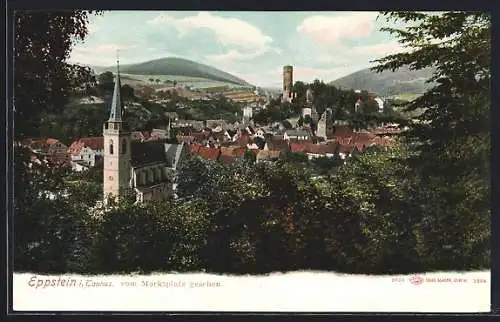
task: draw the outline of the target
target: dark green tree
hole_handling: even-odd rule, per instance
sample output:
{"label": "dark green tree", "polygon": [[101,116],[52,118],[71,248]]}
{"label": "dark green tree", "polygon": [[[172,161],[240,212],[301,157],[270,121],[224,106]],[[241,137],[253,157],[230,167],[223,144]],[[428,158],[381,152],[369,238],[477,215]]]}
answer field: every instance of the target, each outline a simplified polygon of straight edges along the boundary
{"label": "dark green tree", "polygon": [[[437,83],[431,90],[409,103],[406,109],[410,111],[421,108],[426,110],[412,124],[408,137],[419,142],[419,162],[430,173],[447,173],[451,182],[460,178],[459,174],[465,170],[474,168],[477,173],[489,179],[490,131],[489,120],[491,91],[490,87],[491,27],[491,16],[484,12],[448,12],[441,14],[434,14],[415,12],[384,12],[382,15],[393,21],[410,22],[416,26],[403,28],[382,28],[400,39],[401,44],[415,49],[409,52],[390,55],[378,60],[379,65],[373,69],[377,71],[393,70],[408,64],[412,70],[432,66],[437,69],[430,81]],[[465,148],[470,152],[462,155]],[[448,162],[443,162],[444,157]]]}
{"label": "dark green tree", "polygon": [[391,70],[407,65],[413,70],[432,66],[437,70],[429,81],[435,83],[431,89],[407,105],[406,111],[425,110],[422,114],[409,122],[410,129],[405,136],[405,141],[412,149],[405,159],[416,180],[408,187],[416,192],[419,188],[418,199],[421,221],[416,228],[417,248],[424,261],[435,269],[450,269],[452,258],[460,258],[455,267],[487,267],[489,248],[491,202],[490,197],[491,148],[489,115],[491,106],[490,69],[491,47],[491,16],[484,12],[450,12],[434,14],[417,12],[383,12],[382,15],[395,22],[412,23],[409,27],[382,28],[398,37],[402,44],[412,49],[407,52],[391,55],[378,60],[376,71]]}
{"label": "dark green tree", "polygon": [[111,71],[107,71],[105,72],[100,74],[98,78],[99,84],[99,88],[104,91],[112,91],[114,86],[114,75]]}
{"label": "dark green tree", "polygon": [[14,13],[14,104],[15,138],[20,138],[39,135],[38,131],[42,120],[46,114],[58,114],[63,110],[73,89],[95,81],[89,68],[69,64],[67,60],[74,44],[84,39],[88,32],[87,25],[91,11],[82,10],[64,11],[19,10]]}

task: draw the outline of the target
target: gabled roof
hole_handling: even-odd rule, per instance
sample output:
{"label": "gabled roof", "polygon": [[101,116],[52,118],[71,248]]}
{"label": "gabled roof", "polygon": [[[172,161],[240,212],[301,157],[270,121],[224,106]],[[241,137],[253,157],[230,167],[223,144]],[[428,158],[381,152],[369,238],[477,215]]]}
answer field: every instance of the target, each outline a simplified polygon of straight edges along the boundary
{"label": "gabled roof", "polygon": [[86,138],[80,138],[82,139],[78,140],[84,144],[84,147],[88,147],[94,150],[100,150],[104,149],[104,137],[88,137]]}
{"label": "gabled roof", "polygon": [[117,71],[114,89],[112,100],[110,115],[110,116],[108,120],[110,122],[122,122],[122,102],[120,93],[121,89],[121,86],[119,70],[119,63],[117,60]]}
{"label": "gabled roof", "polygon": [[166,157],[164,143],[161,139],[156,141],[141,142],[135,141],[131,141],[131,162],[132,166],[137,166],[157,162],[166,162]]}
{"label": "gabled roof", "polygon": [[86,138],[81,138],[77,140],[74,141],[70,146],[68,150],[73,155],[78,155],[81,151],[82,149],[87,147],[93,150],[103,150],[104,148],[104,137],[88,137]]}
{"label": "gabled roof", "polygon": [[237,157],[243,157],[247,149],[246,146],[240,146],[242,147],[238,147],[234,148],[233,153],[234,156]]}
{"label": "gabled roof", "polygon": [[241,135],[237,138],[236,143],[241,146],[245,146],[251,142],[251,139],[249,135],[247,134],[243,134],[245,135]]}
{"label": "gabled roof", "polygon": [[175,169],[177,166],[180,160],[182,151],[183,151],[184,147],[184,143],[177,144],[171,143],[165,143],[164,145],[166,156],[166,161],[168,166]]}
{"label": "gabled roof", "polygon": [[234,153],[234,147],[221,147],[220,149],[221,153],[221,157],[222,155],[227,156],[232,156]]}
{"label": "gabled roof", "polygon": [[200,147],[198,154],[204,158],[210,160],[217,160],[220,154],[220,150],[218,149],[207,147]]}
{"label": "gabled roof", "polygon": [[56,144],[59,143],[59,140],[51,138],[48,138],[46,141],[47,144],[50,145]]}

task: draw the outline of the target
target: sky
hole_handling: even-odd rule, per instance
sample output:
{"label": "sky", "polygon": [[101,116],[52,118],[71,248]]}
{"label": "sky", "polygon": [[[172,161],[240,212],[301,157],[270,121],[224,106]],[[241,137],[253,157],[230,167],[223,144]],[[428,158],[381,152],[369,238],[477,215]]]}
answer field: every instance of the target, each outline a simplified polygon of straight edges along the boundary
{"label": "sky", "polygon": [[121,64],[132,64],[165,57],[180,57],[212,66],[241,78],[257,86],[270,87],[280,87],[282,80],[282,67],[291,64],[294,68],[294,81],[310,82],[316,79],[331,81],[367,67],[373,66],[372,60],[403,50],[395,38],[388,33],[380,31],[381,27],[389,25],[385,18],[379,17],[377,12],[277,12],[179,11],[108,11],[99,16],[92,16],[89,25],[89,33],[83,42],[76,44],[71,53],[70,62],[96,66],[110,66],[115,64],[118,48]]}

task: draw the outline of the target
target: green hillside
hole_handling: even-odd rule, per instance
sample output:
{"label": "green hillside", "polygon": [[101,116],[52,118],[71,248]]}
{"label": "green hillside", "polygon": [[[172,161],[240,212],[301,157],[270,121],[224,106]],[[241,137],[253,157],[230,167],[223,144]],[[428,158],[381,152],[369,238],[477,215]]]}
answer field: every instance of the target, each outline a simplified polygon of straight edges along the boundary
{"label": "green hillside", "polygon": [[[188,77],[199,78],[225,83],[229,83],[244,86],[251,86],[248,82],[230,74],[217,69],[213,67],[182,58],[168,57],[135,64],[123,65],[120,66],[120,71],[125,74],[134,75],[146,75],[155,76],[168,75]],[[99,73],[110,70],[114,72],[115,66],[109,67],[94,67],[94,70]]]}
{"label": "green hillside", "polygon": [[417,94],[425,92],[431,85],[424,82],[432,76],[433,70],[429,68],[416,71],[411,70],[407,67],[403,67],[393,72],[389,71],[385,71],[381,73],[377,73],[368,69],[364,69],[348,75],[331,82],[332,85],[346,89],[359,89],[377,93],[378,95],[385,96],[394,96],[408,93]]}

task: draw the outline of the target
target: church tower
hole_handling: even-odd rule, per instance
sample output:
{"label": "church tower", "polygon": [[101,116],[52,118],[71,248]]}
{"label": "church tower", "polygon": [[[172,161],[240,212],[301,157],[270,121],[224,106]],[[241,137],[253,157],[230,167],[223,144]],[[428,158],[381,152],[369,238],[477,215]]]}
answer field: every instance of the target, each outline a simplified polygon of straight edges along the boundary
{"label": "church tower", "polygon": [[130,172],[131,138],[130,132],[124,128],[122,118],[122,102],[120,92],[121,86],[119,70],[119,61],[117,58],[117,70],[111,108],[109,120],[105,123],[103,128],[104,144],[104,162],[103,181],[104,201],[106,205],[110,197],[115,198],[123,196],[129,191]]}

